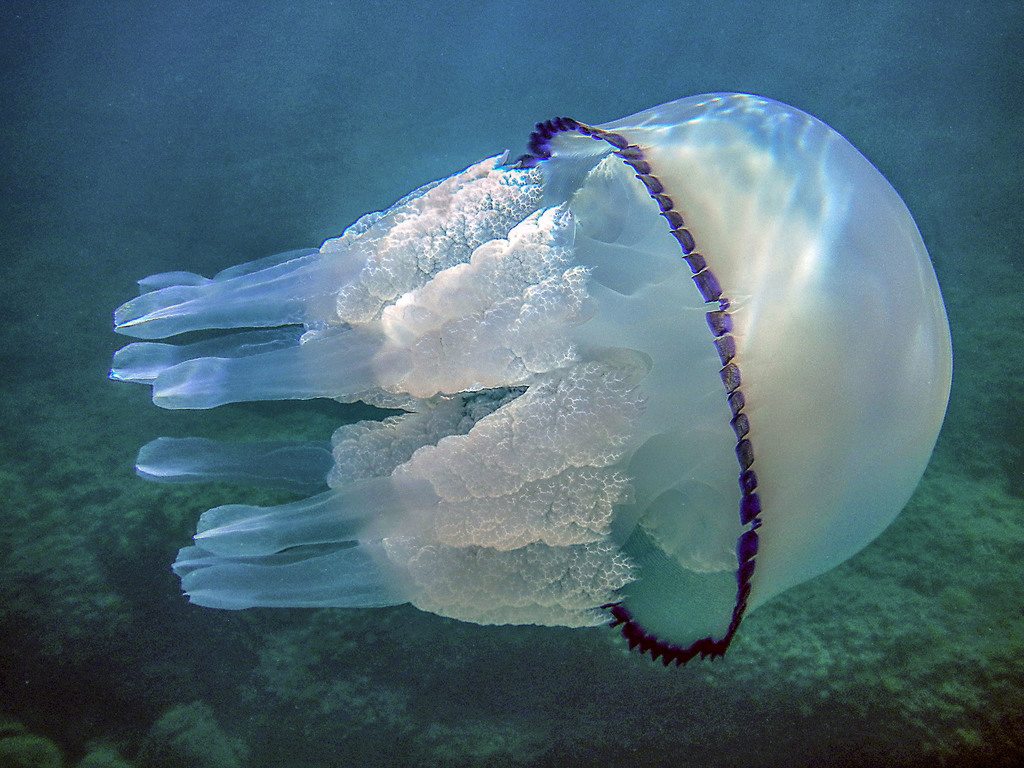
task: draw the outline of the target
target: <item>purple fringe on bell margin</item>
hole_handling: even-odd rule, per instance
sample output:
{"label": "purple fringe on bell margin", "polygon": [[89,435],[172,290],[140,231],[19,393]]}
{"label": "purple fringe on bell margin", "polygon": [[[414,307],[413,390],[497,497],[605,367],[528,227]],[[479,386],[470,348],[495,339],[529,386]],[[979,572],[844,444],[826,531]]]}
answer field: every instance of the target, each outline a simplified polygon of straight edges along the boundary
{"label": "purple fringe on bell margin", "polygon": [[513,163],[514,167],[522,169],[535,167],[540,161],[551,157],[550,140],[557,133],[580,129],[580,124],[570,118],[557,117],[542,123],[537,123],[529,138],[528,145],[529,152],[521,156]]}
{"label": "purple fringe on bell margin", "polygon": [[720,374],[732,413],[731,426],[737,438],[736,455],[740,470],[739,481],[742,495],[739,512],[741,523],[749,527],[737,540],[737,594],[729,627],[721,638],[704,637],[684,648],[667,643],[646,632],[620,601],[600,606],[612,613],[611,627],[619,626],[631,649],[636,648],[667,665],[673,662],[678,666],[696,657],[719,657],[727,651],[746,610],[759,542],[757,530],[762,525],[756,473],[751,469],[754,461],[753,447],[748,435],[751,429],[748,416],[743,412],[745,405],[739,366],[734,362],[736,350],[729,300],[705,259],[696,249],[696,242],[661,181],[654,173],[641,148],[620,135],[580,123],[570,118],[559,117],[537,124],[528,141],[529,152],[513,163],[516,168],[532,168],[551,156],[551,139],[556,133],[574,131],[610,144],[617,155],[630,167],[658,205],[692,272],[692,278],[705,303],[718,303],[718,309],[707,312],[706,317],[722,366]]}

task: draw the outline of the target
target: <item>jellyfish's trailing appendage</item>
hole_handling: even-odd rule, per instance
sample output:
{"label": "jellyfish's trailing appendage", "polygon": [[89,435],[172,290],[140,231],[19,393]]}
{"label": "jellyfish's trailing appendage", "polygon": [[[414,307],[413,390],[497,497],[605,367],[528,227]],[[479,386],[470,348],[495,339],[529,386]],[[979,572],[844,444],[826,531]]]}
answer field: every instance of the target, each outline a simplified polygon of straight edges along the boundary
{"label": "jellyfish's trailing appendage", "polygon": [[[744,94],[716,94],[679,100],[597,128],[562,118],[539,123],[521,159],[491,158],[415,191],[385,211],[365,216],[317,251],[297,251],[231,268],[211,278],[168,272],[139,282],[144,292],[115,313],[116,330],[141,339],[116,353],[111,377],[151,384],[155,403],[167,408],[208,408],[235,401],[323,397],[403,408],[406,414],[339,427],[330,445],[280,442],[240,446],[204,440],[156,440],[139,452],[138,473],[162,481],[241,480],[294,490],[308,497],[279,507],[223,506],[202,515],[194,545],[182,550],[174,566],[192,602],[212,607],[413,605],[467,621],[582,626],[613,620],[632,645],[667,663],[725,653],[745,613],[778,593],[836,565],[870,542],[898,514],[924,471],[942,421],[952,373],[948,325],[934,273],[913,220],[895,191],[859,152],[825,124],[787,105]],[[187,343],[154,341],[193,331],[218,332]]]}
{"label": "jellyfish's trailing appendage", "polygon": [[138,455],[136,469],[140,476],[155,482],[188,483],[211,481],[242,483],[303,493],[313,493],[327,489],[326,477],[334,465],[330,442],[271,441],[260,443],[226,443],[204,438],[171,438],[161,437],[143,446]]}

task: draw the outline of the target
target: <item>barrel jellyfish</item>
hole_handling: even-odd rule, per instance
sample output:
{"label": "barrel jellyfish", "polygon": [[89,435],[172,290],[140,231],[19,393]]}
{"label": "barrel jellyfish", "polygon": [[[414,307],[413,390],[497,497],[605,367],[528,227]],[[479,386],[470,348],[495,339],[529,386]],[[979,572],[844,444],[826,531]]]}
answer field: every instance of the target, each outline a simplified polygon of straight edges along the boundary
{"label": "barrel jellyfish", "polygon": [[[209,440],[159,438],[141,449],[136,469],[144,477],[166,480],[245,480],[290,488],[305,497],[279,506],[225,505],[208,510],[173,566],[193,604],[228,609],[267,606],[366,607],[410,603],[423,610],[480,624],[594,625],[609,621],[634,646],[667,664],[724,654],[747,611],[850,558],[881,533],[908,501],[930,457],[945,412],[953,367],[947,317],[927,250],[906,205],[878,170],[835,130],[795,108],[758,96],[722,93],[683,98],[597,127],[562,117],[538,123],[523,156],[497,155],[414,191],[383,211],[367,214],[316,250],[295,251],[228,268],[210,278],[178,271],[141,279],[141,294],[115,311],[116,331],[140,339],[115,353],[111,377],[150,384],[155,404],[170,409],[206,409],[230,402],[320,397],[400,409],[399,415],[341,426],[327,442],[221,443]],[[176,343],[151,341],[206,330]]]}

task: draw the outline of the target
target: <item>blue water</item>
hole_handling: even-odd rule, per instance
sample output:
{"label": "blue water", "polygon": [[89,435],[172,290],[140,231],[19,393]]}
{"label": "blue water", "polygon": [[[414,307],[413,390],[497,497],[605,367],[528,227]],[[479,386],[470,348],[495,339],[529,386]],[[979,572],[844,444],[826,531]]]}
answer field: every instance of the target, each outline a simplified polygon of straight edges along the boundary
{"label": "blue water", "polygon": [[[115,754],[137,766],[479,766],[1016,765],[1024,751],[1024,610],[1019,563],[1024,551],[1024,456],[1019,427],[1024,376],[1024,295],[1020,233],[1024,228],[1024,6],[1019,2],[517,2],[5,2],[0,7],[0,505],[0,760],[32,734],[58,745],[66,764],[114,765]],[[159,411],[145,389],[105,380],[112,351],[124,341],[110,332],[110,311],[132,295],[137,277],[178,268],[204,273],[334,236],[362,213],[384,207],[413,188],[506,148],[521,152],[534,122],[561,114],[598,124],[680,96],[718,90],[748,91],[787,101],[825,120],[853,141],[891,180],[917,218],[946,297],[954,341],[954,387],[946,424],[925,480],[907,509],[879,540],[847,564],[750,614],[725,660],[668,670],[626,650],[613,631],[465,625],[403,607],[377,610],[215,612],[186,605],[168,566],[202,510],[240,497],[238,488],[158,486],[138,481],[132,469],[137,448],[158,435],[317,440],[363,412],[329,403],[231,405],[201,414]],[[282,500],[248,491],[251,504]]]}

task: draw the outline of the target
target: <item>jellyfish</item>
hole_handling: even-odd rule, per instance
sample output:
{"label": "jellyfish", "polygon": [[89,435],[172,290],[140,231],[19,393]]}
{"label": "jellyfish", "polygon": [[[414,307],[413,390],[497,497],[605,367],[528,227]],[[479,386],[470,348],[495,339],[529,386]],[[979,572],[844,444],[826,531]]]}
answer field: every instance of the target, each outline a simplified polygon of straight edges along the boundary
{"label": "jellyfish", "polygon": [[[476,624],[617,625],[630,644],[666,664],[725,653],[747,611],[845,561],[877,537],[903,508],[924,472],[944,417],[953,366],[948,321],[929,255],[906,205],[878,170],[834,129],[793,107],[754,95],[721,93],[684,98],[599,126],[561,117],[538,123],[523,156],[505,152],[415,190],[385,210],[365,215],[317,250],[294,251],[229,268],[209,278],[175,271],[142,279],[141,294],[115,311],[115,331],[137,338],[114,355],[111,378],[150,384],[155,405],[172,409],[207,409],[231,402],[319,398],[397,409],[397,416],[340,426],[328,442],[223,443],[202,439],[157,439],[141,449],[136,469],[149,479],[246,481],[291,489],[303,498],[278,506],[224,505],[203,513],[192,545],[182,548],[173,566],[191,603],[226,610],[258,606],[363,607],[404,604]],[[200,341],[160,341],[201,330]]]}

